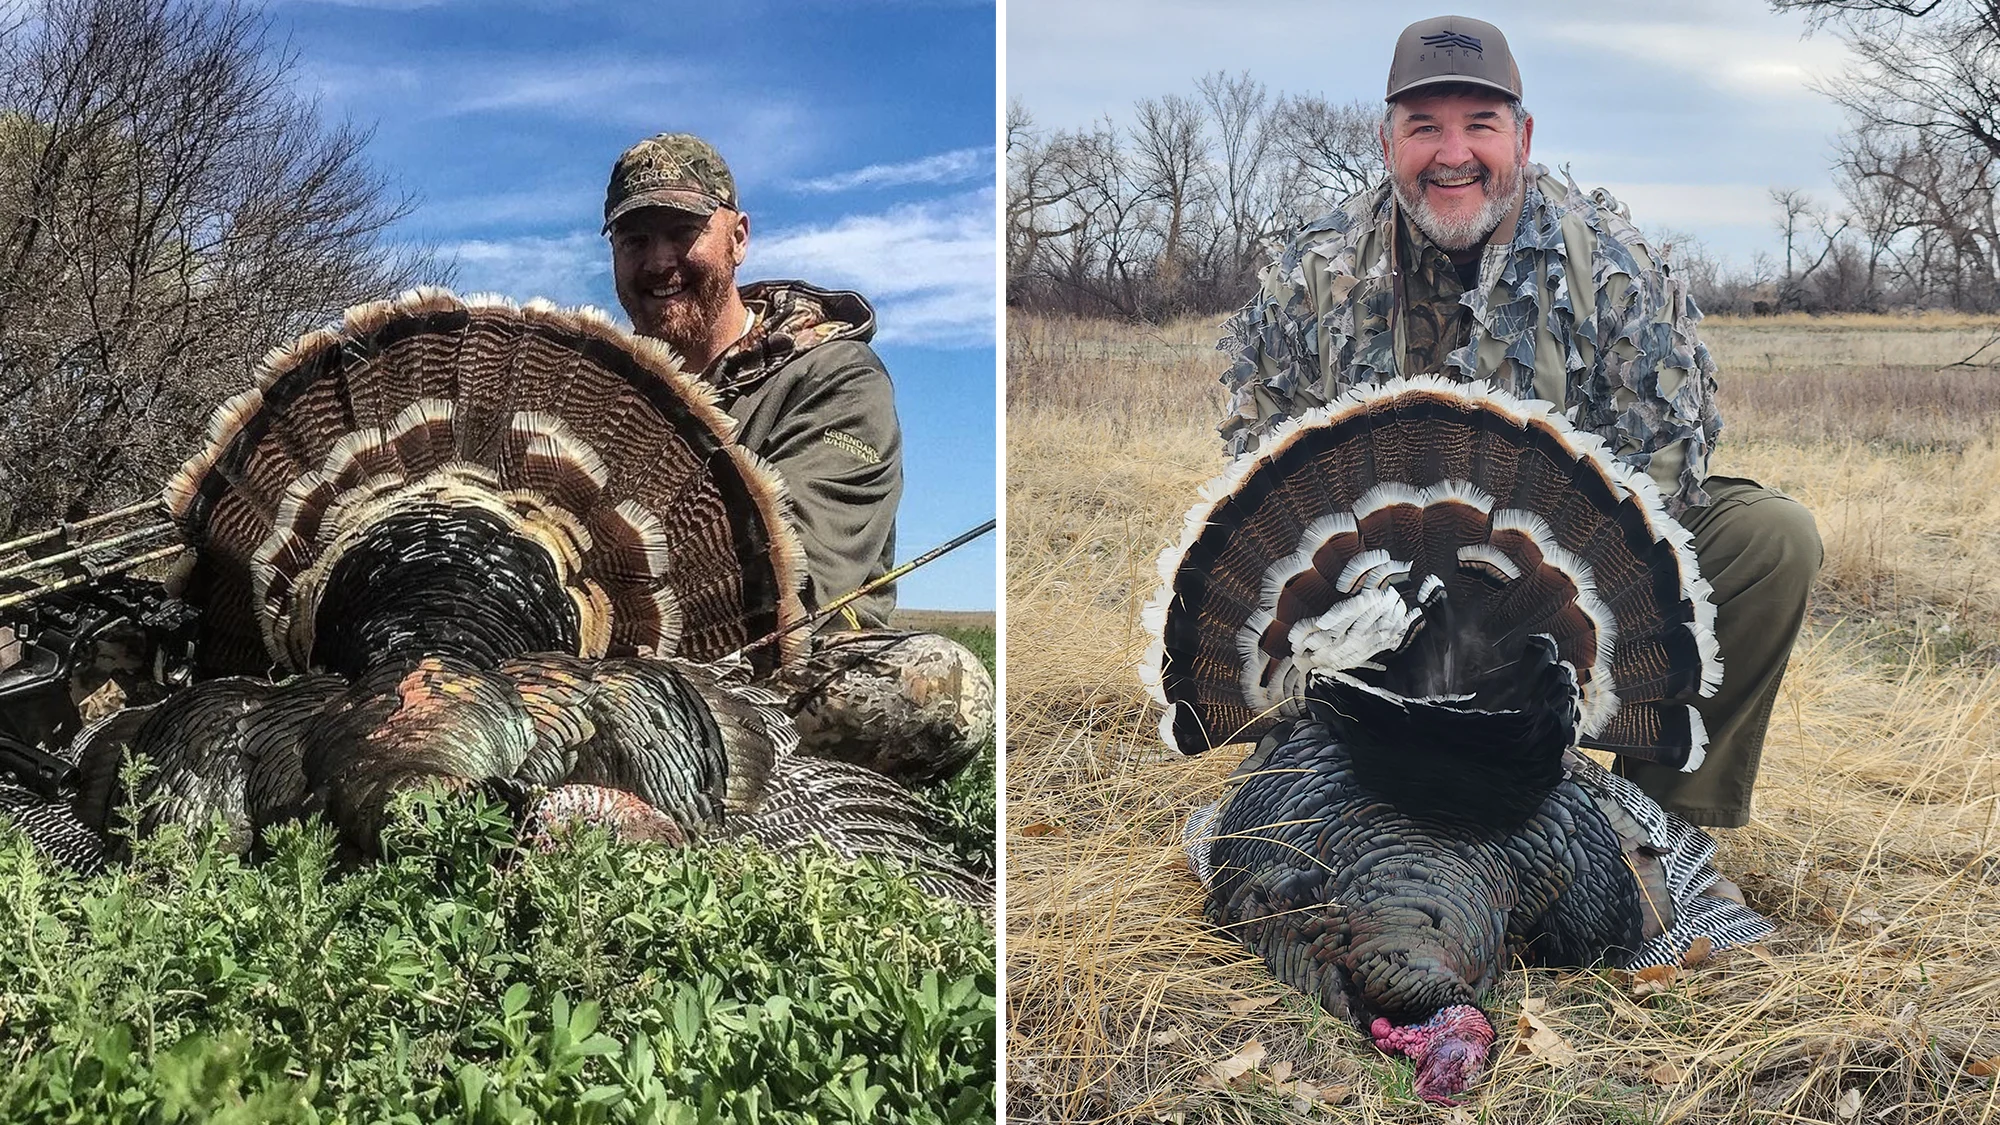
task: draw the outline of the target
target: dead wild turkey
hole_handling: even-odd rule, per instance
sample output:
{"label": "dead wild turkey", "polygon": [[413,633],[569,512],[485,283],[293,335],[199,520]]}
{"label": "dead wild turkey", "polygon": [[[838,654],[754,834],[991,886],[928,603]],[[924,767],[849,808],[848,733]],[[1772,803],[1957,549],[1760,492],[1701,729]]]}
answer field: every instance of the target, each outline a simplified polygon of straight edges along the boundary
{"label": "dead wild turkey", "polygon": [[1697,575],[1688,533],[1667,516],[1650,479],[1611,460],[1602,444],[1537,404],[1429,376],[1361,388],[1282,431],[1206,488],[1179,544],[1160,559],[1165,586],[1146,613],[1157,639],[1144,671],[1164,709],[1161,737],[1186,753],[1261,738],[1222,800],[1193,814],[1187,832],[1191,865],[1207,887],[1206,913],[1265,960],[1274,973],[1371,1034],[1378,1046],[1417,1058],[1419,1094],[1447,1101],[1480,1074],[1494,1030],[1477,1003],[1511,955],[1550,966],[1677,961],[1698,933],[1725,947],[1767,935],[1770,923],[1732,902],[1699,893],[1714,883],[1713,842],[1574,749],[1581,744],[1695,769],[1706,737],[1689,701],[1721,683],[1706,584]]}
{"label": "dead wild turkey", "polygon": [[821,838],[845,856],[879,855],[917,864],[933,892],[978,899],[986,889],[936,854],[933,819],[901,787],[858,767],[800,757],[782,697],[749,683],[801,644],[803,632],[736,656],[748,643],[800,620],[802,560],[779,477],[731,440],[733,423],[662,345],[622,333],[600,314],[421,291],[348,311],[343,322],[268,355],[253,388],[216,411],[205,446],[166,487],[168,506],[192,552],[183,596],[203,612],[197,659],[205,678],[161,703],[114,714],[76,738],[80,785],[70,811],[15,813],[47,850],[89,864],[77,841],[103,837],[120,805],[119,764],[130,753],[151,762],[138,799],[147,823],[225,821],[237,849],[248,849],[266,824],[324,813],[352,853],[373,850],[390,797],[411,786],[488,787],[519,802],[525,831],[550,833],[571,822],[601,823],[628,837],[676,842],[745,834],[781,850]]}

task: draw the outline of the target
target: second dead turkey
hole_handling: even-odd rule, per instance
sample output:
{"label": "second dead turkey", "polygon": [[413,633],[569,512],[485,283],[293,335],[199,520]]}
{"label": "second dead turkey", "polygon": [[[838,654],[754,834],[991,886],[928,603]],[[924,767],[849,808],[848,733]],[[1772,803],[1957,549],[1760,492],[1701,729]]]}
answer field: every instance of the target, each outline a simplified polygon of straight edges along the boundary
{"label": "second dead turkey", "polygon": [[1430,1101],[1451,1101],[1482,1074],[1495,1029],[1478,1003],[1512,956],[1540,965],[1638,967],[1678,960],[1698,936],[1720,949],[1768,936],[1769,921],[1714,894],[1713,841],[1577,751],[1582,746],[1698,769],[1706,736],[1691,702],[1721,682],[1709,603],[1685,531],[1669,517],[1653,484],[1541,405],[1442,379],[1422,377],[1361,388],[1290,426],[1211,484],[1159,568],[1166,583],[1145,614],[1156,640],[1143,671],[1163,710],[1161,737],[1187,754],[1234,742],[1256,742],[1221,800],[1196,812],[1186,827],[1190,865],[1206,888],[1206,915],[1262,958],[1277,976],[1418,1066],[1416,1092]]}

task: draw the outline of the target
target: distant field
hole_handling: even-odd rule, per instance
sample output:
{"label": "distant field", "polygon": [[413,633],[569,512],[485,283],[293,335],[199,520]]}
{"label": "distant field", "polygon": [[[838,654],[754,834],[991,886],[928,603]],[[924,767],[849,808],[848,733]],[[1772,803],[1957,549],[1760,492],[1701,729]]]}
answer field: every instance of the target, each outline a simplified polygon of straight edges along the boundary
{"label": "distant field", "polygon": [[1739,372],[1810,369],[1831,366],[1895,367],[1954,364],[1975,356],[1974,363],[2000,367],[2000,344],[1980,351],[2000,334],[2000,318],[1953,315],[1899,316],[1863,315],[1828,317],[1789,315],[1781,317],[1711,317],[1702,322],[1701,333],[1724,370]]}
{"label": "distant field", "polygon": [[[1209,321],[1151,329],[1013,316],[1009,319],[1008,790],[1009,1109],[1017,1120],[1435,1122],[1967,1122],[2000,1119],[2000,1096],[1985,1064],[2000,1049],[2000,547],[2000,370],[1937,369],[1974,349],[2000,322],[1774,319],[1705,325],[1722,368],[1726,433],[1711,470],[1761,479],[1813,509],[1828,551],[1812,614],[1777,706],[1751,826],[1721,835],[1719,864],[1781,928],[1763,956],[1734,952],[1686,976],[1666,995],[1640,1001],[1607,972],[1510,972],[1495,995],[1496,1069],[1465,1111],[1444,1115],[1411,1099],[1407,1064],[1388,1061],[1200,920],[1200,892],[1177,845],[1185,813],[1210,799],[1243,750],[1165,761],[1133,669],[1144,648],[1138,613],[1158,582],[1154,561],[1221,460],[1212,425],[1222,401]],[[1512,1051],[1514,1018],[1528,996],[1547,1000],[1546,1022],[1579,1052],[1559,1070]],[[1267,1053],[1251,1080],[1217,1089],[1209,1069],[1255,1039]],[[1337,1092],[1338,1108],[1316,1108],[1279,1089],[1286,1080]]]}
{"label": "distant field", "polygon": [[960,611],[899,608],[892,615],[891,624],[897,628],[931,631],[962,629],[993,629],[996,623],[996,613],[992,611]]}

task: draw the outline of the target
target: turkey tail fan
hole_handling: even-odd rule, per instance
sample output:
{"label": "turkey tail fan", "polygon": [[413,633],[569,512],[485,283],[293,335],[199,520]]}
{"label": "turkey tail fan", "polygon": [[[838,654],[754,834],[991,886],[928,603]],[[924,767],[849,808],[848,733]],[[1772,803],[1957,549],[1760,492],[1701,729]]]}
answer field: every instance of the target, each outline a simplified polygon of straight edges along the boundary
{"label": "turkey tail fan", "polygon": [[[778,476],[732,440],[734,426],[705,384],[683,372],[666,346],[622,332],[601,313],[423,290],[348,310],[343,321],[268,354],[251,389],[215,412],[205,446],[165,489],[170,511],[195,552],[186,592],[206,609],[200,661],[209,674],[326,668],[351,676],[388,649],[438,647],[490,664],[525,651],[565,651],[588,657],[644,655],[711,661],[801,619],[802,559]],[[796,653],[802,632],[783,650],[750,655],[761,671]]]}
{"label": "turkey tail fan", "polygon": [[1161,589],[1144,613],[1154,641],[1142,673],[1164,710],[1161,736],[1185,753],[1258,738],[1314,685],[1342,678],[1406,700],[1461,700],[1473,710],[1510,710],[1534,690],[1520,673],[1533,637],[1547,638],[1574,675],[1582,744],[1691,770],[1701,762],[1706,736],[1690,701],[1714,692],[1722,679],[1708,588],[1696,571],[1691,534],[1669,516],[1651,479],[1615,461],[1599,439],[1575,429],[1544,404],[1428,375],[1362,387],[1283,428],[1205,487],[1178,543],[1160,556]]}

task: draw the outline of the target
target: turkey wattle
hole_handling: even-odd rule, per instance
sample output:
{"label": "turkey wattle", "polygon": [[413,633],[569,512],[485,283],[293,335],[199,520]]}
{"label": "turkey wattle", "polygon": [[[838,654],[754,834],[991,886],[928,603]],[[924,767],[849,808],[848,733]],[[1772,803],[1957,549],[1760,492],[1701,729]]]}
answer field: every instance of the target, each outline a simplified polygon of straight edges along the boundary
{"label": "turkey wattle", "polygon": [[[780,849],[821,838],[845,856],[880,855],[918,864],[930,889],[976,899],[985,888],[934,854],[932,818],[905,792],[857,767],[800,759],[782,697],[747,682],[795,652],[804,633],[734,656],[750,642],[801,620],[802,560],[779,477],[731,439],[735,425],[663,345],[623,333],[599,313],[422,291],[348,311],[342,323],[267,356],[253,388],[217,410],[205,446],[166,487],[168,506],[192,552],[183,595],[204,613],[197,660],[207,678],[161,703],[116,714],[78,736],[77,822],[102,833],[121,803],[117,765],[129,752],[152,763],[139,797],[148,822],[225,820],[239,849],[275,820],[323,812],[355,852],[373,850],[390,796],[413,786],[527,788],[524,826],[541,835],[573,823],[601,823],[628,837],[669,841],[746,834]],[[67,821],[43,834],[68,844],[75,834]]]}
{"label": "turkey wattle", "polygon": [[1713,842],[1574,749],[1580,744],[1695,769],[1706,737],[1690,701],[1721,683],[1706,585],[1697,575],[1689,534],[1667,515],[1651,480],[1611,460],[1601,443],[1537,404],[1428,376],[1364,387],[1284,430],[1205,489],[1180,545],[1161,556],[1162,589],[1145,616],[1157,639],[1144,671],[1163,709],[1162,738],[1187,754],[1225,743],[1262,740],[1233,775],[1229,795],[1191,817],[1186,838],[1210,918],[1263,957],[1276,975],[1418,1064],[1418,1093],[1448,1101],[1481,1073],[1494,1030],[1476,1003],[1511,955],[1533,964],[1584,965],[1607,959],[1631,967],[1677,960],[1698,934],[1723,947],[1768,935],[1770,923],[1734,903],[1700,893],[1714,883]]}

